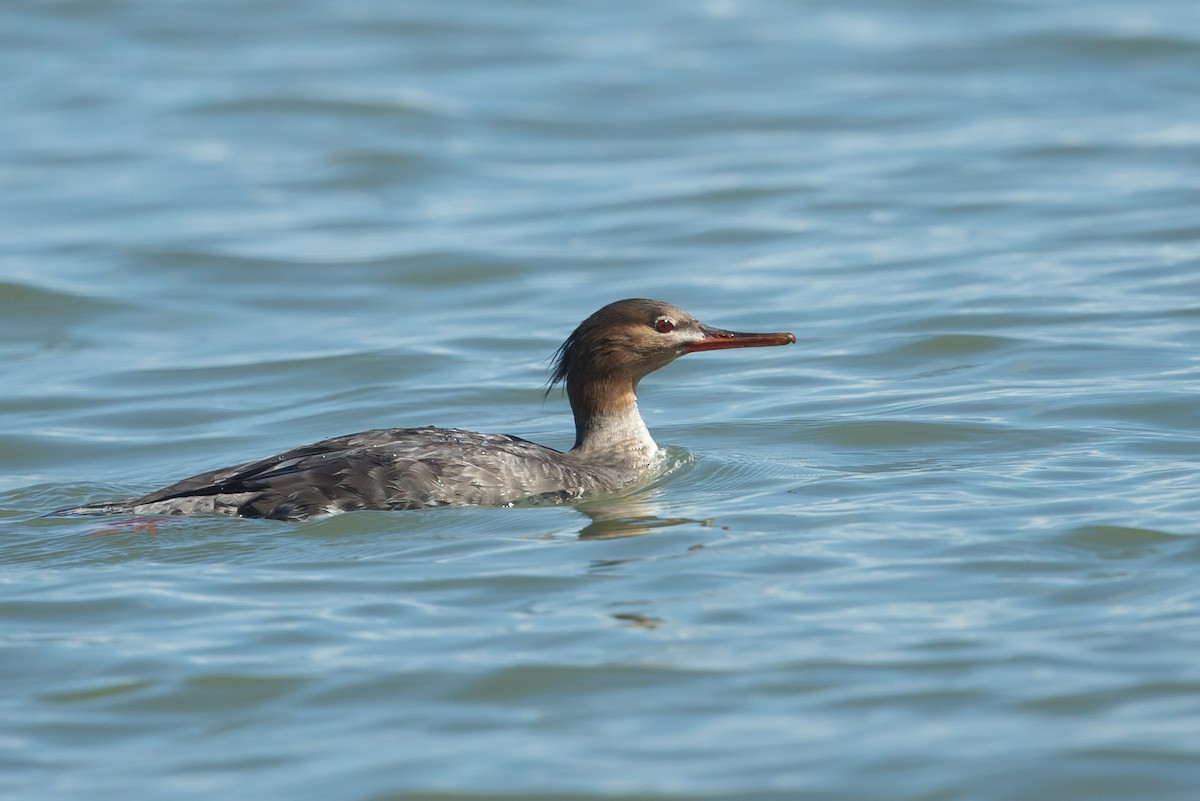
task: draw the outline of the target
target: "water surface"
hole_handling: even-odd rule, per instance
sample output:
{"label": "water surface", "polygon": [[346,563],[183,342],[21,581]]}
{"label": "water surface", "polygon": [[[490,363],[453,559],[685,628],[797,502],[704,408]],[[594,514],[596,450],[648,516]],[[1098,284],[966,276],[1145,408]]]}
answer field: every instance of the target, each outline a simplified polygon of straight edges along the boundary
{"label": "water surface", "polygon": [[[1192,799],[1200,779],[1200,403],[1200,12],[1193,2],[938,2],[382,3],[165,3],[107,0],[16,5],[0,11],[0,183],[0,683],[0,793],[9,798],[576,799]],[[102,534],[96,521],[42,516],[55,508],[148,490],[191,473],[368,427],[436,424],[510,433],[562,448],[573,440],[565,399],[543,393],[548,356],[582,316],[626,295],[664,298],[724,328],[796,331],[797,347],[692,355],[642,382],[641,409],[678,467],[646,488],[590,506],[354,514],[297,524],[200,518]]]}

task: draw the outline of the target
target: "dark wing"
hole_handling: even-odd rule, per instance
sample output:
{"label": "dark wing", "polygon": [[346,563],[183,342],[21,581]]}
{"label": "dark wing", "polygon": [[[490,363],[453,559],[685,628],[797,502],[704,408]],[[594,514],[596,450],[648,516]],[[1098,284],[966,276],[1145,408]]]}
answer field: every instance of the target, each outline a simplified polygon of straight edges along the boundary
{"label": "dark wing", "polygon": [[259,460],[219,469],[195,475],[131,501],[139,505],[188,496],[241,493],[261,489],[261,483],[279,477],[295,474],[310,469],[313,461],[323,461],[342,454],[409,438],[422,429],[379,429],[330,439],[299,447]]}

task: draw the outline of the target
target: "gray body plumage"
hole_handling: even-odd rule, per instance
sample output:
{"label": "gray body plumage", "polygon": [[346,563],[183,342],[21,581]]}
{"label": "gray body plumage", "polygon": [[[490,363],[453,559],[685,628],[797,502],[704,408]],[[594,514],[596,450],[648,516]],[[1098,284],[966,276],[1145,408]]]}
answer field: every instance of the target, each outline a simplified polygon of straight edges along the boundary
{"label": "gray body plumage", "polygon": [[536,500],[563,502],[618,488],[637,478],[638,470],[615,465],[579,465],[568,455],[516,437],[427,427],[403,429],[379,429],[317,442],[264,459],[196,475],[141,497],[63,510],[64,514],[124,513],[154,515],[216,514],[290,520],[365,509],[398,510],[453,505],[500,505]]}

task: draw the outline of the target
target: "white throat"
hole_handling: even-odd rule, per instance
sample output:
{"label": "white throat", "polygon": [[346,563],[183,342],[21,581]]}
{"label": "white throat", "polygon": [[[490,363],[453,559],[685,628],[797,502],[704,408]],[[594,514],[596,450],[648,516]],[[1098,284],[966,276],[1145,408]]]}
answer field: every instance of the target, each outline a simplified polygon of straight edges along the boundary
{"label": "white throat", "polygon": [[658,449],[640,414],[635,400],[620,409],[598,414],[589,419],[583,440],[572,452],[589,459],[619,462],[634,462],[640,465],[650,465]]}

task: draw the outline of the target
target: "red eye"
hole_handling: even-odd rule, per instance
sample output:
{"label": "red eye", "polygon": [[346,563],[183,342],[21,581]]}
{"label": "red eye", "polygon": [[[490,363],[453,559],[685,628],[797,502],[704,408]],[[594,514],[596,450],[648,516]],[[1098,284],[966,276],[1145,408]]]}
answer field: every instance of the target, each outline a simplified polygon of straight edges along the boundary
{"label": "red eye", "polygon": [[674,330],[675,326],[674,322],[666,318],[659,318],[655,324],[655,330],[660,333],[668,333]]}

